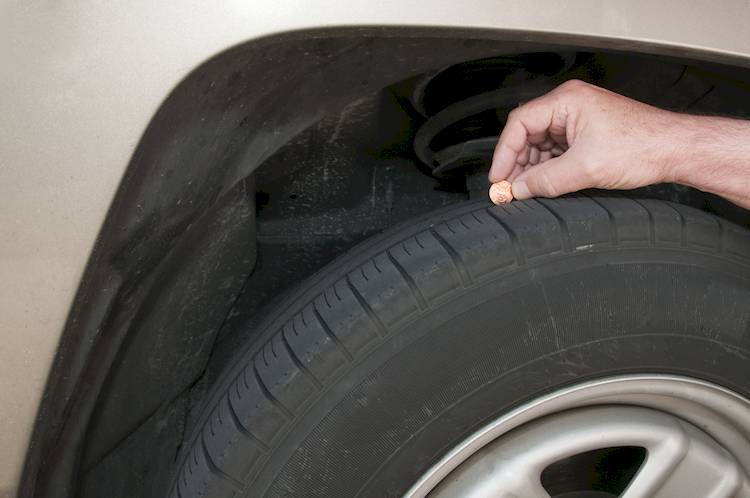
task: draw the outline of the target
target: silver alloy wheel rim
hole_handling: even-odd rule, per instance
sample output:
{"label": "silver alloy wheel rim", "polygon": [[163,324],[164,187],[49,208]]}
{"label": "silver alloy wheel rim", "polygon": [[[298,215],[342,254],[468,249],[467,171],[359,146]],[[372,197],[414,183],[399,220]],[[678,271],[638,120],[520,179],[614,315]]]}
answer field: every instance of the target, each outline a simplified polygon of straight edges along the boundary
{"label": "silver alloy wheel rim", "polygon": [[587,382],[546,395],[505,414],[464,440],[429,470],[405,495],[410,498],[459,496],[474,497],[549,497],[540,484],[541,471],[554,459],[612,445],[645,447],[648,456],[625,492],[624,497],[710,496],[715,497],[750,496],[750,401],[725,388],[701,380],[665,375],[632,375]]}

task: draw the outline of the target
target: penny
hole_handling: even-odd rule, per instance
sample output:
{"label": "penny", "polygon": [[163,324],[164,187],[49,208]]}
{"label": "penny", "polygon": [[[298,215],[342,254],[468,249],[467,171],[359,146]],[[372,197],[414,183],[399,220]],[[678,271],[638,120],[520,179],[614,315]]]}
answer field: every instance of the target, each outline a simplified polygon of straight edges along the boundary
{"label": "penny", "polygon": [[489,189],[489,196],[492,202],[497,205],[510,203],[514,198],[512,192],[512,187],[510,182],[506,181],[503,181],[492,184]]}

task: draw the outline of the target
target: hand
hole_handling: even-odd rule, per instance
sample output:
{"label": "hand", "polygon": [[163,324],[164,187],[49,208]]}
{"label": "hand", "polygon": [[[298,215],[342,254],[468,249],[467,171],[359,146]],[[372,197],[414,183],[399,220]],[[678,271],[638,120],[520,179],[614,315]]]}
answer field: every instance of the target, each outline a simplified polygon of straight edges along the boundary
{"label": "hand", "polygon": [[685,137],[680,136],[681,121],[685,116],[659,109],[577,80],[570,80],[549,93],[522,105],[511,112],[496,147],[489,176],[492,183],[507,179],[513,183],[513,196],[521,200],[537,196],[552,197],[587,188],[629,189],[665,181],[675,181],[675,168],[684,154]]}

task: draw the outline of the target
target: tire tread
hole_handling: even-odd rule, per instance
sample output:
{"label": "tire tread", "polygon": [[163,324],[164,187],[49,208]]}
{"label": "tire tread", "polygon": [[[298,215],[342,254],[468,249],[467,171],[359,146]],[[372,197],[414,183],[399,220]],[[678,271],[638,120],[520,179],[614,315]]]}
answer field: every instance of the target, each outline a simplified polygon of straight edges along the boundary
{"label": "tire tread", "polygon": [[[679,247],[750,265],[746,249],[750,244],[750,232],[735,225],[694,209],[664,201],[595,195],[516,203],[506,207],[488,207],[483,202],[449,216],[410,226],[365,248],[370,257],[352,268],[332,269],[339,275],[320,291],[295,306],[298,311],[270,333],[270,339],[251,355],[242,355],[233,369],[239,373],[222,381],[215,406],[202,421],[173,486],[171,497],[182,498],[209,496],[218,492],[243,495],[280,439],[328,385],[403,324],[437,306],[441,298],[476,284],[487,274],[521,269],[548,255],[618,248],[631,245]],[[392,299],[415,304],[397,316],[382,316],[383,301]],[[453,268],[441,271],[444,281],[420,280],[414,276],[425,274],[424,268],[437,265],[450,261]],[[231,464],[235,450],[247,453],[251,447],[256,460],[240,466]],[[498,258],[476,258],[491,251]],[[440,284],[440,293],[429,292]]]}

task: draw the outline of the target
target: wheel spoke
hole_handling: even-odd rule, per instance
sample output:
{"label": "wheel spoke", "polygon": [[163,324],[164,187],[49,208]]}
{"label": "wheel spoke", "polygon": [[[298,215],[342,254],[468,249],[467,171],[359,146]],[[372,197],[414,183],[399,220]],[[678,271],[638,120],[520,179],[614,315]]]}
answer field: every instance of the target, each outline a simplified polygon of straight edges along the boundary
{"label": "wheel spoke", "polygon": [[607,483],[609,493],[618,493],[625,498],[704,498],[742,498],[750,496],[750,401],[720,387],[700,381],[666,376],[639,376],[592,382],[537,399],[504,415],[478,431],[454,448],[407,492],[407,498],[466,496],[472,498],[547,498],[553,493],[599,492],[597,483]]}
{"label": "wheel spoke", "polygon": [[742,486],[747,484],[738,465],[729,453],[718,445],[706,435],[688,424],[677,422],[678,430],[672,432],[664,439],[652,447],[647,448],[648,455],[643,465],[623,495],[623,498],[665,498],[677,496],[688,498],[694,497],[729,498],[736,496]]}
{"label": "wheel spoke", "polygon": [[429,498],[447,498],[460,496],[466,498],[551,498],[542,485],[538,477],[528,468],[520,468],[511,462],[501,468],[495,466],[484,468],[473,466],[467,471],[443,481],[439,487],[435,489],[429,494]]}
{"label": "wheel spoke", "polygon": [[435,498],[458,496],[473,498],[511,498],[515,497],[548,498],[548,494],[541,483],[541,474],[550,464],[592,450],[611,447],[630,446],[646,448],[647,458],[622,496],[626,498],[668,498],[678,496],[682,498],[732,498],[747,484],[746,476],[730,453],[693,425],[657,411],[633,407],[592,407],[568,412],[530,423],[486,446],[450,474],[429,496]]}

